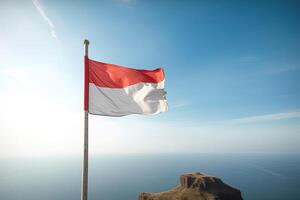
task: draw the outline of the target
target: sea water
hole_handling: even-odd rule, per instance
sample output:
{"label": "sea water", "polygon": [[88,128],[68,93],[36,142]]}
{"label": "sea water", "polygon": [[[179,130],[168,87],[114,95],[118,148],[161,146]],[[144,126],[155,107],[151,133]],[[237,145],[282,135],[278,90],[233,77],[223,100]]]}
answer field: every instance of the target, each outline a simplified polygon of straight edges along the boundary
{"label": "sea water", "polygon": [[[300,200],[300,155],[282,154],[265,155],[251,154],[179,154],[157,154],[155,155],[107,155],[91,156],[89,162],[89,200],[136,200],[140,192],[158,192],[167,190],[178,185],[180,175],[189,172],[200,172],[221,178],[224,182],[241,190],[243,198],[247,200]],[[80,200],[81,169],[82,165],[81,161],[81,157],[73,157],[68,157],[19,158],[4,158],[0,159],[0,200]]]}

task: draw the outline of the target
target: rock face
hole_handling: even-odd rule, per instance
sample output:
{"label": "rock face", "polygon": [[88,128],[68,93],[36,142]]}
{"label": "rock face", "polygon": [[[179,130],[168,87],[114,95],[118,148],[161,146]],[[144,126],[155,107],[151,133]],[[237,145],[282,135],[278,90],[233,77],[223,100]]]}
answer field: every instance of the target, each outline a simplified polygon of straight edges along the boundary
{"label": "rock face", "polygon": [[237,189],[223,183],[222,180],[216,177],[206,175],[199,173],[190,173],[192,174],[187,174],[180,176],[180,186],[177,187],[165,192],[157,193],[146,193],[144,192],[139,195],[139,200],[242,200],[241,192]]}

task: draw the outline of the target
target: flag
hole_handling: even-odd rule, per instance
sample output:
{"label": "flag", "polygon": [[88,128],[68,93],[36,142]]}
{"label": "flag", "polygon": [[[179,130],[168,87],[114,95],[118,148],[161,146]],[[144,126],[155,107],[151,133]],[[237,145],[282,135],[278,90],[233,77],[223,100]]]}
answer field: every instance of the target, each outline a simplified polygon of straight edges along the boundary
{"label": "flag", "polygon": [[109,116],[123,116],[131,114],[144,114],[146,115],[157,114],[161,112],[166,112],[168,108],[166,97],[166,93],[164,89],[165,79],[164,69],[160,68],[153,70],[146,70],[134,69],[96,61],[89,59],[86,55],[85,60],[85,109],[91,114]]}

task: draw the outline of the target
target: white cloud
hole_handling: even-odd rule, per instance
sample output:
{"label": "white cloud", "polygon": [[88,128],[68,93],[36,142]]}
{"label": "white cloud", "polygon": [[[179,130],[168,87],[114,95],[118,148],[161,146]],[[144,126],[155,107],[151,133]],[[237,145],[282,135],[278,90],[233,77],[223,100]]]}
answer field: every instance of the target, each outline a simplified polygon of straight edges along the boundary
{"label": "white cloud", "polygon": [[33,3],[36,8],[41,16],[48,25],[50,29],[50,33],[52,36],[52,37],[56,39],[57,37],[55,30],[54,24],[52,22],[46,14],[42,6],[38,0],[32,0]]}

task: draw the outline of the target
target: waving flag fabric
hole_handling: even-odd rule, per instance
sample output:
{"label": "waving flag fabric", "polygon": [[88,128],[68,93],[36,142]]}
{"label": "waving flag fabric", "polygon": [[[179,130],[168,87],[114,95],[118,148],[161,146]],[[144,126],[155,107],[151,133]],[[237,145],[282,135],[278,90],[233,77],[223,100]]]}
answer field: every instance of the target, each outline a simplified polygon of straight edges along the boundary
{"label": "waving flag fabric", "polygon": [[88,90],[85,94],[87,98],[85,108],[91,114],[110,116],[122,116],[132,114],[144,114],[149,115],[167,111],[168,107],[167,106],[166,93],[164,89],[165,76],[162,68],[159,68],[152,71],[146,70],[133,69],[112,64],[104,63],[91,60],[86,57],[85,59],[86,71],[85,79],[88,80],[88,84],[85,89]]}

